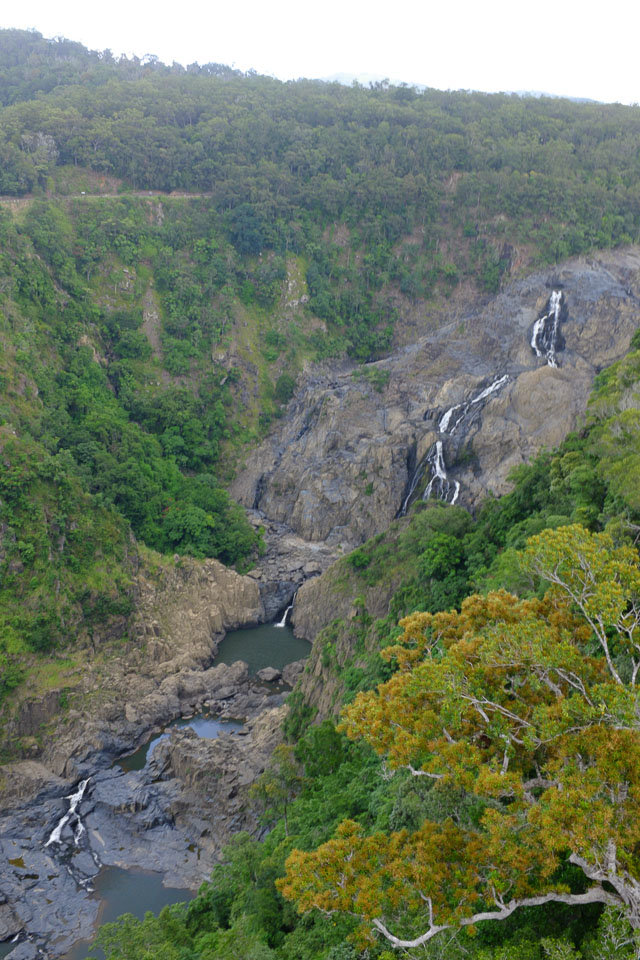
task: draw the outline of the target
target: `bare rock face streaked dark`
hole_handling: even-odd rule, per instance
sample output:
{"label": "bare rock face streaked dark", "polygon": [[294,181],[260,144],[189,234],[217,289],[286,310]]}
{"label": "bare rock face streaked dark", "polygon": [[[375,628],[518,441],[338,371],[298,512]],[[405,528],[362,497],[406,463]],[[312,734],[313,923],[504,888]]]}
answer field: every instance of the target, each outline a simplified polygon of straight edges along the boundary
{"label": "bare rock face streaked dark", "polygon": [[[245,664],[210,666],[224,630],[282,616],[287,607],[297,633],[310,639],[334,617],[355,618],[352,598],[340,590],[331,561],[381,530],[426,492],[472,508],[489,493],[506,493],[510,469],[560,442],[584,412],[596,372],[624,355],[640,320],[640,249],[627,249],[571,262],[515,282],[483,307],[461,312],[446,326],[426,331],[416,342],[358,373],[344,362],[309,369],[273,434],[252,454],[231,493],[251,510],[254,522],[266,526],[267,551],[249,577],[241,577],[213,561],[183,560],[159,572],[140,572],[136,589],[138,636],[109,664],[109,673],[86,672],[87,712],[57,717],[57,694],[29,700],[14,720],[9,734],[34,743],[34,755],[4,768],[0,792],[0,851],[11,867],[0,876],[0,937],[28,934],[53,957],[93,930],[98,906],[88,893],[98,863],[159,869],[173,885],[197,884],[209,871],[221,847],[237,829],[258,830],[247,790],[279,741],[283,708],[277,689],[273,698],[250,682]],[[207,704],[219,717],[248,719],[244,732],[207,742],[186,731],[175,731],[157,747],[145,770],[125,772],[111,763],[173,718],[192,714]],[[312,656],[307,668],[293,664],[283,672],[286,683],[298,681],[323,716],[335,709],[336,688],[328,683],[319,658]],[[391,581],[367,603],[374,615],[384,616],[395,585]],[[58,724],[44,750],[31,735],[45,723]],[[24,939],[18,949],[27,955],[33,944]],[[78,805],[63,824],[76,796]]]}
{"label": "bare rock face streaked dark", "polygon": [[[432,462],[446,472],[446,482],[438,476],[434,485],[446,492],[446,498],[473,507],[489,493],[502,494],[510,488],[506,477],[514,466],[530,460],[542,448],[557,445],[583,414],[596,372],[625,354],[640,315],[640,250],[632,248],[572,261],[514,282],[481,309],[469,308],[469,312],[368,368],[378,372],[378,379],[354,375],[353,367],[343,363],[311,369],[304,377],[284,417],[267,440],[250,457],[230,491],[242,503],[306,541],[329,551],[352,548],[386,527],[406,503],[415,469],[439,440],[441,460],[433,449]],[[455,417],[442,429],[443,416],[453,407],[467,413],[454,431]],[[504,376],[503,385],[475,405],[472,401]]]}

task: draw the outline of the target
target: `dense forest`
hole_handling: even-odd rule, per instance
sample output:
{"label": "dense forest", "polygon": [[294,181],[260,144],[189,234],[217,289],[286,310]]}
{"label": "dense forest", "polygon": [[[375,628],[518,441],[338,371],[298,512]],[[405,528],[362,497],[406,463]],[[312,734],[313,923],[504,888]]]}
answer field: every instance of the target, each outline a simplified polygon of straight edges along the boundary
{"label": "dense forest", "polygon": [[[638,534],[640,530],[638,400],[640,385],[640,335],[630,354],[598,377],[583,430],[514,475],[514,492],[486,504],[474,520],[463,508],[426,503],[341,561],[334,575],[347,581],[361,608],[354,620],[333,622],[314,642],[314,655],[340,684],[336,708],[348,703],[341,722],[314,723],[314,710],[294,691],[284,744],[253,793],[269,835],[261,841],[239,834],[196,899],[140,921],[129,917],[101,929],[98,940],[110,958],[188,960],[236,957],[287,960],[389,958],[397,954],[373,920],[380,917],[411,942],[441,923],[443,934],[406,947],[408,957],[491,960],[634,960],[638,937],[628,928],[622,899],[588,899],[585,872],[568,858],[567,843],[580,844],[589,860],[601,858],[603,839],[616,823],[620,873],[632,872],[637,850],[637,758],[635,666],[638,661]],[[565,758],[581,757],[584,765],[563,770],[565,796],[541,791],[544,776],[526,803],[520,784]],[[385,620],[373,620],[366,610],[366,592],[383,584],[392,571],[401,580]],[[489,705],[494,700],[511,714],[511,731],[497,710],[481,723],[455,701],[468,686]],[[491,885],[503,907],[515,896],[525,904],[496,923],[479,922],[457,933],[457,924],[484,904],[498,916]],[[590,624],[601,620],[619,683],[605,680]],[[565,600],[554,574],[560,569],[567,594],[585,591],[583,620]],[[500,778],[506,729],[515,740],[507,783]],[[610,795],[615,777],[627,780],[630,799]],[[542,695],[545,677],[563,685],[562,697]],[[527,718],[535,717],[537,730],[518,745]],[[586,684],[581,705],[567,677]],[[541,909],[532,903],[552,890],[560,894]],[[441,736],[443,721],[461,740]],[[487,646],[473,655],[470,639]]]}
{"label": "dense forest", "polygon": [[[151,557],[214,557],[245,572],[260,555],[263,537],[225,490],[246,454],[285,411],[299,376],[308,364],[338,359],[367,364],[407,341],[410,325],[435,323],[463,287],[482,301],[527,269],[593,250],[640,242],[640,114],[636,107],[419,89],[406,86],[283,82],[215,64],[187,66],[122,58],[33,32],[0,31],[0,700],[6,705],[46,658],[129,631],[136,572]],[[426,502],[341,560],[332,572],[352,593],[358,617],[332,623],[317,640],[313,654],[336,683],[335,717],[320,722],[299,690],[290,695],[285,741],[252,791],[264,828],[261,840],[240,834],[195,900],[139,921],[129,917],[101,929],[98,940],[109,960],[363,960],[396,956],[488,960],[626,960],[637,955],[638,768],[637,755],[638,539],[640,528],[639,335],[626,358],[599,374],[582,429],[514,474],[512,492],[477,511]],[[373,620],[364,599],[393,570],[398,584],[385,619]],[[587,569],[588,597],[571,577]],[[472,687],[476,713],[458,707]]]}

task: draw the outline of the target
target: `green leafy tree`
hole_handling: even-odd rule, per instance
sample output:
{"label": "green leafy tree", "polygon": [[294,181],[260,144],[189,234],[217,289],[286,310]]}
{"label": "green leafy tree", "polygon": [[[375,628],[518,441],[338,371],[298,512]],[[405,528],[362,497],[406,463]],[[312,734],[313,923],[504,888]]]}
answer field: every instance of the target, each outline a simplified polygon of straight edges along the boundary
{"label": "green leafy tree", "polygon": [[637,864],[638,825],[640,821],[640,751],[636,682],[640,661],[640,575],[637,551],[575,525],[545,532],[529,540],[523,562],[550,585],[543,600],[520,600],[503,592],[467,598],[458,614],[415,614],[404,621],[401,643],[382,652],[398,661],[399,671],[375,692],[361,694],[344,713],[344,728],[350,737],[363,737],[395,768],[407,768],[414,777],[432,779],[434,791],[453,785],[480,800],[476,823],[426,820],[418,831],[367,835],[357,823],[345,821],[335,838],[312,853],[292,853],[280,889],[302,909],[355,912],[395,947],[416,948],[446,930],[474,927],[487,920],[504,920],[525,905],[600,903],[618,908],[634,929],[640,929]]}

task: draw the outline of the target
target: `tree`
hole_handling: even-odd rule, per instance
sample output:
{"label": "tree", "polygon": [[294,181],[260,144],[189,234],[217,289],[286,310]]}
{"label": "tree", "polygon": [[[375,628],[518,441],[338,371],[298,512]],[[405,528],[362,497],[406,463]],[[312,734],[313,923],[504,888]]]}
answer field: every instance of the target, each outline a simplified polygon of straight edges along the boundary
{"label": "tree", "polygon": [[574,524],[531,537],[521,558],[524,568],[550,585],[543,599],[520,599],[503,591],[465,599],[459,613],[415,614],[400,622],[405,631],[398,644],[382,652],[399,670],[375,691],[360,694],[343,715],[343,728],[349,737],[366,739],[393,769],[404,768],[433,782],[433,791],[456,789],[477,799],[474,815],[464,817],[453,811],[438,821],[426,820],[418,831],[367,836],[357,823],[345,821],[334,838],[312,853],[292,852],[280,892],[297,902],[299,910],[343,911],[359,916],[369,936],[372,927],[396,948],[424,945],[440,932],[507,918],[519,908],[556,902],[574,905],[600,903],[619,909],[634,930],[640,930],[640,716],[636,683],[640,661],[640,575],[637,552],[629,546],[616,546],[609,534],[593,534]]}
{"label": "tree", "polygon": [[288,822],[287,818],[288,808],[300,788],[302,781],[300,764],[296,760],[293,746],[281,744],[274,751],[270,766],[256,781],[251,788],[250,795],[255,804],[262,812],[264,820],[273,823],[282,815],[286,834],[288,834]]}

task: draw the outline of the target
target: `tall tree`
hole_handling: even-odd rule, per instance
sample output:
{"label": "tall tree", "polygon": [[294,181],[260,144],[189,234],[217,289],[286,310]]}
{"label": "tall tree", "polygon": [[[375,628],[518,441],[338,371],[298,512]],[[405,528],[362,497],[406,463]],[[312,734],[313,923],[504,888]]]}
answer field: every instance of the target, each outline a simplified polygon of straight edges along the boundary
{"label": "tall tree", "polygon": [[467,598],[459,613],[415,614],[402,621],[404,635],[383,656],[398,663],[398,671],[375,691],[361,694],[344,713],[343,727],[351,738],[365,738],[393,769],[406,768],[415,776],[433,780],[433,790],[475,798],[471,816],[449,808],[449,815],[425,821],[418,831],[366,836],[356,822],[343,822],[335,838],[311,853],[292,852],[280,890],[304,912],[315,907],[327,912],[342,911],[361,917],[364,931],[376,931],[397,948],[412,948],[426,943],[441,932],[507,918],[520,907],[559,903],[578,905],[601,903],[620,908],[633,928],[640,930],[640,718],[637,682],[640,665],[640,574],[636,550],[576,525],[546,531],[530,540],[522,556],[523,569],[550,585],[543,599],[520,599],[503,591]]}

